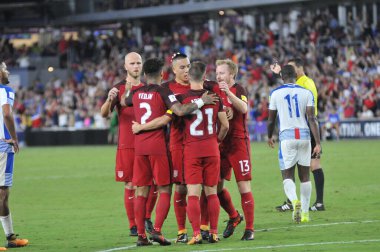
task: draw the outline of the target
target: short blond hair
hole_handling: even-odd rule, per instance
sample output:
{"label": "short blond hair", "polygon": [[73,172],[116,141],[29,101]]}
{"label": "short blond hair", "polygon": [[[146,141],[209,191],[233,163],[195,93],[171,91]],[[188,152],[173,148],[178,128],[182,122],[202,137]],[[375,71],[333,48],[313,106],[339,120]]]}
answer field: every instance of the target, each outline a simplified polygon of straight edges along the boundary
{"label": "short blond hair", "polygon": [[235,63],[230,59],[225,59],[221,60],[217,60],[216,62],[216,66],[224,65],[224,64],[228,66],[230,73],[232,73],[234,77],[235,78],[238,72],[238,67],[236,63]]}

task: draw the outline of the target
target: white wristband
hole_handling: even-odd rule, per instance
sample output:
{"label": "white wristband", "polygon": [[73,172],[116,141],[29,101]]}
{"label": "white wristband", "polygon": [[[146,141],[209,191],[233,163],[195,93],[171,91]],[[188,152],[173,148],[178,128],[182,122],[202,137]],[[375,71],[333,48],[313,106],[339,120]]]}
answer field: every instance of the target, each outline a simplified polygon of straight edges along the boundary
{"label": "white wristband", "polygon": [[204,101],[201,99],[199,99],[195,101],[195,103],[198,107],[199,110],[204,104]]}

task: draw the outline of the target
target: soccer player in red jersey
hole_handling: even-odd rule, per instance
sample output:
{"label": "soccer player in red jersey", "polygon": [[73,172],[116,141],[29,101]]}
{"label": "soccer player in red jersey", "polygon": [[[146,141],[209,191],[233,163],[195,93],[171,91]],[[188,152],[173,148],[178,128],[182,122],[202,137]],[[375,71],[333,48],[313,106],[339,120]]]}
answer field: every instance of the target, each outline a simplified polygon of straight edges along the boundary
{"label": "soccer player in red jersey", "polygon": [[226,93],[228,103],[233,107],[233,117],[229,124],[230,129],[226,137],[221,145],[221,181],[218,187],[218,195],[221,205],[229,215],[230,219],[224,232],[222,237],[226,238],[232,235],[236,226],[240,223],[243,218],[236,210],[232,203],[231,197],[226,188],[223,188],[223,179],[229,180],[231,176],[231,167],[233,168],[239,191],[241,195],[241,202],[246,222],[246,228],[241,240],[254,240],[254,199],[251,190],[251,172],[250,149],[249,135],[246,122],[248,108],[247,103],[247,93],[243,87],[235,82],[235,78],[238,71],[237,65],[232,60],[216,60],[216,77],[222,91]]}
{"label": "soccer player in red jersey", "polygon": [[[187,190],[184,184],[183,171],[183,132],[180,128],[180,118],[174,117],[170,127],[170,135],[169,146],[172,165],[172,183],[174,183],[174,197],[173,201],[175,214],[177,222],[178,230],[177,238],[176,242],[187,243],[188,241],[188,237],[186,227],[186,207],[187,205],[186,200]],[[175,79],[162,84],[162,86],[169,89],[177,96],[187,92],[190,88],[188,76],[188,72],[190,67],[190,61],[186,54],[176,53],[172,57],[172,69],[175,75]]]}
{"label": "soccer player in red jersey", "polygon": [[[160,196],[156,208],[156,217],[153,231],[150,238],[161,245],[169,245],[172,243],[163,237],[161,231],[162,225],[167,216],[170,207],[171,179],[171,174],[166,146],[165,129],[161,127],[156,129],[151,128],[147,128],[135,137],[135,157],[133,182],[137,187],[137,197],[135,207],[135,211],[138,233],[138,237],[137,246],[142,246],[151,245],[146,236],[144,228],[145,205],[150,186],[152,182],[158,186]],[[205,94],[195,103],[181,105],[177,100],[175,96],[169,89],[161,87],[158,83],[161,82],[163,63],[161,60],[154,58],[146,61],[143,67],[144,74],[149,85],[140,88],[133,91],[126,99],[126,104],[133,104],[136,119],[136,123],[142,126],[166,114],[169,119],[173,111],[177,115],[182,116],[190,113],[201,107],[205,104],[213,104],[219,99],[214,95]]]}
{"label": "soccer player in red jersey", "polygon": [[[210,231],[209,242],[214,243],[219,241],[217,227],[220,209],[220,205],[217,195],[217,186],[219,178],[220,160],[220,154],[218,146],[218,142],[222,141],[228,132],[228,120],[221,101],[213,105],[207,105],[195,111],[191,114],[183,117],[185,125],[184,148],[184,168],[185,180],[188,191],[188,202],[187,211],[193,230],[193,237],[187,244],[192,245],[202,243],[202,238],[200,232],[201,211],[200,206],[200,197],[203,185],[205,193],[207,197],[209,218],[210,218]],[[189,71],[189,76],[191,88],[187,93],[178,96],[179,101],[185,104],[195,102],[207,91],[203,89],[203,85],[206,69],[206,65],[201,62],[193,62]],[[217,119],[220,123],[219,133],[217,135]]]}
{"label": "soccer player in red jersey", "polygon": [[[108,117],[115,107],[117,108],[119,124],[118,145],[116,157],[115,176],[117,182],[125,182],[124,203],[130,227],[130,236],[137,236],[137,228],[135,220],[134,208],[135,190],[132,184],[134,156],[134,135],[132,132],[131,127],[134,116],[133,107],[128,107],[123,104],[122,103],[121,95],[127,90],[133,90],[139,87],[143,86],[140,79],[142,68],[142,60],[140,55],[134,52],[131,52],[125,56],[125,68],[127,72],[127,76],[125,80],[117,84],[109,91],[107,99],[101,108],[101,113],[103,117]],[[156,202],[157,195],[152,192],[150,199],[147,204],[147,215],[149,216],[153,209],[151,206]]]}

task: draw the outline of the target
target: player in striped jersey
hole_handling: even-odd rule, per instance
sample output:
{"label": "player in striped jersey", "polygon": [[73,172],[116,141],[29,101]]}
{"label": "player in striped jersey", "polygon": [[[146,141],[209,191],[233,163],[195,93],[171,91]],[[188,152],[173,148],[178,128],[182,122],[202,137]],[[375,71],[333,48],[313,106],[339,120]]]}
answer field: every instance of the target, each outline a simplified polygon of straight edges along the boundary
{"label": "player in striped jersey", "polygon": [[[283,183],[285,193],[292,203],[293,207],[293,218],[296,223],[305,222],[309,222],[309,210],[311,191],[311,183],[309,178],[310,162],[311,158],[310,153],[313,155],[319,155],[321,150],[318,126],[314,114],[314,98],[310,91],[295,84],[296,73],[293,66],[288,65],[282,68],[281,74],[285,84],[275,89],[271,92],[269,109],[268,130],[268,143],[271,148],[274,148],[274,140],[273,135],[277,114],[279,122],[279,137],[280,141],[279,156],[280,168],[283,172]],[[295,167],[297,164],[299,177],[301,182],[300,187],[301,201],[298,200],[294,178]],[[315,137],[316,145],[311,151],[310,133],[310,129]]]}
{"label": "player in striped jersey", "polygon": [[[9,193],[9,189],[12,185],[13,180],[13,176],[14,154],[19,151],[18,143],[12,111],[15,95],[14,91],[9,86],[5,86],[9,83],[8,77],[10,76],[5,63],[0,63],[0,102],[1,106],[0,115],[0,190],[0,218],[7,240],[6,247],[10,248],[26,246],[28,244],[28,240],[18,238],[14,233],[12,219],[8,204]],[[4,247],[0,247],[0,251],[7,249]]]}

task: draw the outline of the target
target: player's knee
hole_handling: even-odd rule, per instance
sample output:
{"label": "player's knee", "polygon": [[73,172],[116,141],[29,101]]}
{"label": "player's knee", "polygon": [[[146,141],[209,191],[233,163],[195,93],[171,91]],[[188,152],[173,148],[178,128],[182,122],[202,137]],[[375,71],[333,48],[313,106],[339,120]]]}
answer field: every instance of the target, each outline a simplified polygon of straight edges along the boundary
{"label": "player's knee", "polygon": [[176,184],[175,186],[175,190],[176,192],[181,194],[185,194],[187,193],[187,189],[186,186],[181,184],[182,185]]}
{"label": "player's knee", "polygon": [[250,181],[239,181],[238,183],[238,187],[239,191],[241,194],[246,193],[251,191],[251,185]]}

